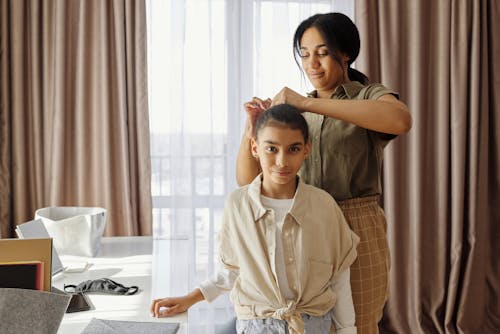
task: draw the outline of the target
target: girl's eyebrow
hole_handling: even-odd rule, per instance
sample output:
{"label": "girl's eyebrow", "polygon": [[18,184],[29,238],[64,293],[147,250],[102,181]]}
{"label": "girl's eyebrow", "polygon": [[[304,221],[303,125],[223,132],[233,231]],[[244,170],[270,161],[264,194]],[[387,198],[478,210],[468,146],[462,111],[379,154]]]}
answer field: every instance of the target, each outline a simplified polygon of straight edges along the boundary
{"label": "girl's eyebrow", "polygon": [[[262,142],[269,144],[275,145],[279,145],[280,144],[271,140],[265,140]],[[290,146],[300,146],[305,144],[301,142],[300,142],[296,142],[289,145]]]}

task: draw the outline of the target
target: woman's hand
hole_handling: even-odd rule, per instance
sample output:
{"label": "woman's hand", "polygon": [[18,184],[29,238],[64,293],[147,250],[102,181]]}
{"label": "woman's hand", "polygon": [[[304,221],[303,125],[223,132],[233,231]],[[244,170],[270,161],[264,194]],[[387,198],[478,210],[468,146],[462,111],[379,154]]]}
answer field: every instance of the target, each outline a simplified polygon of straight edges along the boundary
{"label": "woman's hand", "polygon": [[244,103],[244,108],[248,116],[247,121],[245,128],[245,134],[249,140],[253,137],[253,131],[255,123],[260,114],[266,111],[271,105],[271,99],[263,100],[257,97],[253,97],[251,101]]}
{"label": "woman's hand", "polygon": [[158,299],[153,300],[150,310],[151,315],[158,318],[162,317],[166,317],[173,316],[180,313],[187,311],[189,307],[198,302],[204,299],[204,298],[199,289],[195,289],[194,291],[187,295],[178,297],[170,297]]}
{"label": "woman's hand", "polygon": [[303,105],[307,98],[299,94],[293,90],[287,87],[284,87],[284,88],[280,90],[272,100],[272,106],[286,103],[291,105],[304,111]]}

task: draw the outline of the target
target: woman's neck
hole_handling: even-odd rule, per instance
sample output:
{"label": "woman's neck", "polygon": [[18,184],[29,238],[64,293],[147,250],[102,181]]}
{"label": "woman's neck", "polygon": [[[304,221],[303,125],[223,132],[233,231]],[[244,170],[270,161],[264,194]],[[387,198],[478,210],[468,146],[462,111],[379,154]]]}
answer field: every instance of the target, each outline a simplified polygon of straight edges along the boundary
{"label": "woman's neck", "polygon": [[335,88],[334,90],[322,91],[317,90],[317,98],[328,99],[330,99],[332,95],[335,91]]}
{"label": "woman's neck", "polygon": [[345,78],[341,81],[336,84],[333,88],[324,90],[320,90],[318,89],[316,90],[318,99],[319,98],[330,99],[333,94],[340,86],[349,82],[350,82],[350,80],[347,76],[347,78]]}

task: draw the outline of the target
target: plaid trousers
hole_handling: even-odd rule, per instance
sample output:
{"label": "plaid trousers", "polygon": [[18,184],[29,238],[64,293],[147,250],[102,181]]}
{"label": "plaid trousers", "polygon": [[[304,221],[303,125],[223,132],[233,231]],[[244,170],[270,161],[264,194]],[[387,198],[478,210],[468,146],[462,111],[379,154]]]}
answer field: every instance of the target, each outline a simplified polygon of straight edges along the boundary
{"label": "plaid trousers", "polygon": [[382,317],[384,306],[387,300],[388,284],[388,274],[390,267],[390,257],[386,233],[387,225],[384,212],[378,203],[378,196],[371,196],[367,197],[356,198],[338,202],[350,227],[360,238],[360,242],[357,248],[358,257],[351,267],[351,286],[356,318],[357,334],[378,334],[378,323]]}

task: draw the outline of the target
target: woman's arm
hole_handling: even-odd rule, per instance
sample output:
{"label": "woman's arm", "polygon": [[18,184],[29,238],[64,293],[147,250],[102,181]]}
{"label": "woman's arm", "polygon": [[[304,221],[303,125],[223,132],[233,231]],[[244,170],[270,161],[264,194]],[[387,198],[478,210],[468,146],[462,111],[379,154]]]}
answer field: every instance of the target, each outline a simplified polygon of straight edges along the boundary
{"label": "woman's arm", "polygon": [[412,123],[411,116],[406,105],[391,94],[382,95],[378,100],[344,100],[317,98],[307,98],[286,87],[285,86],[273,99],[273,104],[289,103],[303,110],[319,114],[352,123],[363,128],[383,133],[392,134],[403,134],[410,130]]}
{"label": "woman's arm", "polygon": [[238,185],[241,186],[248,184],[260,173],[260,165],[257,159],[253,157],[251,150],[251,138],[253,137],[254,125],[259,115],[270,107],[271,101],[270,99],[263,100],[259,98],[255,97],[250,101],[245,103],[244,108],[247,114],[247,119],[243,136],[240,145],[237,158],[236,167],[236,177]]}
{"label": "woman's arm", "polygon": [[[251,137],[248,137],[246,130],[242,137],[238,153],[236,164],[236,180],[238,185],[241,186],[251,183],[253,179],[257,176],[260,171],[260,165],[257,159],[252,155],[251,148]],[[247,124],[246,126],[248,129],[250,120],[247,120]]]}

